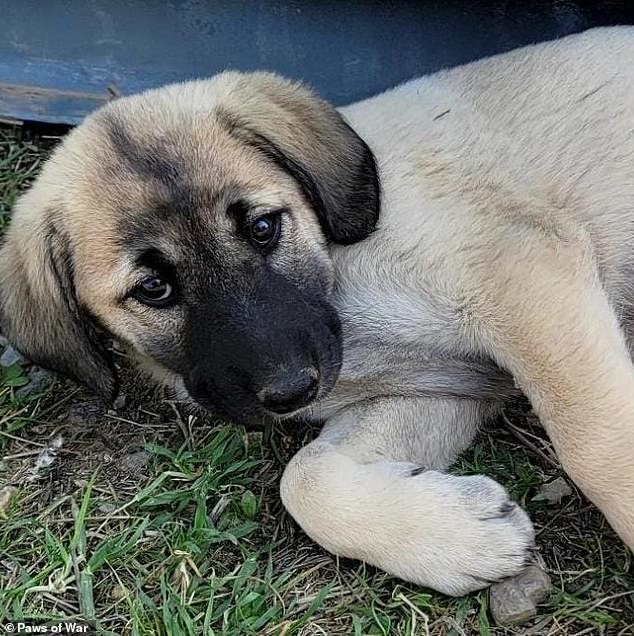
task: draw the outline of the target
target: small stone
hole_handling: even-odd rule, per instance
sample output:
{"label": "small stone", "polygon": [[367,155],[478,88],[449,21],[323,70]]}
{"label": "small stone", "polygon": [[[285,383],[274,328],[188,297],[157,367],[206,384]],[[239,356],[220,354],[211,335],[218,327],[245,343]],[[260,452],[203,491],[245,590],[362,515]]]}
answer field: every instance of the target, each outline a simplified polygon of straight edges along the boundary
{"label": "small stone", "polygon": [[120,600],[125,598],[129,596],[129,592],[127,588],[121,585],[117,584],[111,588],[110,594],[112,598],[116,600]]}
{"label": "small stone", "polygon": [[26,479],[27,482],[34,482],[38,480],[47,473],[50,468],[56,461],[63,447],[64,443],[63,437],[58,434],[50,440],[47,446],[40,451],[33,465],[29,470]]}
{"label": "small stone", "polygon": [[1,334],[0,335],[0,347],[5,348],[3,347],[7,347],[10,343],[8,339]]}
{"label": "small stone", "polygon": [[25,364],[29,361],[19,352],[13,346],[9,345],[5,349],[0,358],[0,366],[7,368],[12,366],[15,364]]}
{"label": "small stone", "polygon": [[538,493],[531,499],[534,501],[545,501],[551,505],[558,505],[564,497],[568,497],[572,494],[572,490],[567,481],[563,477],[559,477],[545,484],[543,484]]}
{"label": "small stone", "polygon": [[109,502],[104,502],[99,505],[97,509],[101,513],[107,515],[113,513],[117,508],[118,507],[114,504]]}
{"label": "small stone", "polygon": [[119,469],[124,472],[135,474],[141,473],[150,461],[150,456],[146,451],[142,450],[131,453],[125,456],[120,460]]}
{"label": "small stone", "polygon": [[6,517],[6,512],[8,508],[11,501],[17,492],[17,489],[11,486],[6,486],[0,490],[0,518]]}
{"label": "small stone", "polygon": [[67,421],[72,424],[78,426],[93,426],[106,412],[103,403],[97,400],[87,400],[89,401],[75,403],[70,406],[66,417]]}
{"label": "small stone", "polygon": [[518,575],[493,584],[490,589],[490,607],[493,618],[497,625],[517,625],[525,622],[537,614],[537,604],[551,591],[552,587],[549,576],[539,567],[535,565],[531,565]]}
{"label": "small stone", "polygon": [[49,385],[51,381],[51,376],[49,372],[39,367],[33,367],[28,374],[28,383],[16,390],[15,394],[17,398],[23,398],[42,393]]}
{"label": "small stone", "polygon": [[125,407],[127,399],[126,395],[123,393],[119,393],[119,394],[113,403],[113,407],[115,411],[119,409],[121,409]]}

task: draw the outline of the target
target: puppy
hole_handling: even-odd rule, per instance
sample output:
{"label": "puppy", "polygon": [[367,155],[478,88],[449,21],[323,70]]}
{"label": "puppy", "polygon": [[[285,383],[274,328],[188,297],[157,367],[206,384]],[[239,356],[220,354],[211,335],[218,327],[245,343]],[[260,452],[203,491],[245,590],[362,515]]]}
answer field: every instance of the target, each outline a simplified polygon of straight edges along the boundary
{"label": "puppy", "polygon": [[117,100],[91,115],[64,140],[17,206],[0,258],[2,331],[35,362],[74,377],[110,400],[118,390],[115,369],[99,335],[104,331],[126,345],[153,374],[191,400],[243,423],[296,415],[324,422],[323,433],[290,461],[281,483],[282,502],[309,536],[335,554],[363,560],[402,578],[457,596],[521,571],[535,538],[529,519],[498,484],[483,476],[454,476],[442,472],[472,441],[480,423],[521,390],[531,401],[571,478],[602,511],[630,548],[634,547],[634,370],[631,353],[634,301],[634,28],[609,28],[534,46],[419,79],[337,111],[304,87],[271,74],[226,73],[207,80],[174,85]]}

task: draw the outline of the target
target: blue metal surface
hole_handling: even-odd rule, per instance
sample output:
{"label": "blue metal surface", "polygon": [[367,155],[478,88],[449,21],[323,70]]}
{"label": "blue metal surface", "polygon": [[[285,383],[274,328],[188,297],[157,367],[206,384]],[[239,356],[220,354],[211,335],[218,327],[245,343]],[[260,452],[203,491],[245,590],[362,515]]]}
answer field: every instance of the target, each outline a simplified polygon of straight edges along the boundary
{"label": "blue metal surface", "polygon": [[464,0],[427,2],[389,1],[214,0],[0,0],[0,118],[75,124],[86,113],[116,94],[127,94],[173,81],[209,76],[225,69],[268,69],[311,83],[328,100],[341,104],[368,96],[412,77],[536,41],[549,39],[601,24],[633,23],[634,3],[625,1],[581,2],[549,0],[472,2]]}

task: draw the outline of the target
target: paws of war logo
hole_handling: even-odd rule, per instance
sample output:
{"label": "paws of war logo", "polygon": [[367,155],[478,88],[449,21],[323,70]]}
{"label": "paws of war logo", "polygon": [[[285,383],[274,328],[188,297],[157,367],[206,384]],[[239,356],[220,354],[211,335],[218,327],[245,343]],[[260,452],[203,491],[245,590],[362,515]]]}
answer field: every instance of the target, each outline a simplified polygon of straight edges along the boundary
{"label": "paws of war logo", "polygon": [[31,623],[23,621],[16,621],[3,624],[4,634],[41,634],[45,635],[56,634],[64,635],[73,634],[80,634],[91,635],[95,634],[94,628],[87,623],[76,621],[62,621],[55,623],[48,623],[44,624],[38,623]]}

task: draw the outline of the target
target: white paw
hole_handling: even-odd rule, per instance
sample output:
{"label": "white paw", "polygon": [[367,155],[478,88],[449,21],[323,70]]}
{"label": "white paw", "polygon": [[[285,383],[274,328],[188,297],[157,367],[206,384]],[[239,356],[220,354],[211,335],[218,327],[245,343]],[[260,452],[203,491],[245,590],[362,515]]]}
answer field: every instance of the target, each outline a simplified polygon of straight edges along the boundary
{"label": "white paw", "polygon": [[386,462],[359,464],[348,457],[311,444],[298,453],[286,469],[281,484],[281,493],[284,504],[308,535],[332,553],[367,562],[403,579],[455,596],[486,587],[492,583],[519,573],[530,559],[534,538],[533,528],[525,512],[510,500],[503,487],[485,476],[456,476],[430,470],[421,470],[408,463]]}
{"label": "white paw", "polygon": [[424,556],[421,565],[424,571],[411,579],[449,595],[458,596],[488,586],[492,583],[519,573],[529,561],[534,543],[534,532],[532,524],[525,512],[511,500],[503,487],[491,479],[481,475],[462,477],[436,474],[444,501],[444,506],[434,511],[436,516],[430,533],[428,522],[424,524],[425,530],[420,539],[420,549]]}
{"label": "white paw", "polygon": [[461,585],[471,590],[481,588],[506,577],[518,574],[531,559],[535,536],[533,526],[526,512],[517,504],[510,499],[505,489],[500,484],[485,476],[480,475],[469,477],[461,477],[460,487],[469,516],[465,521],[465,537],[468,541],[466,548],[469,554],[465,557]]}

